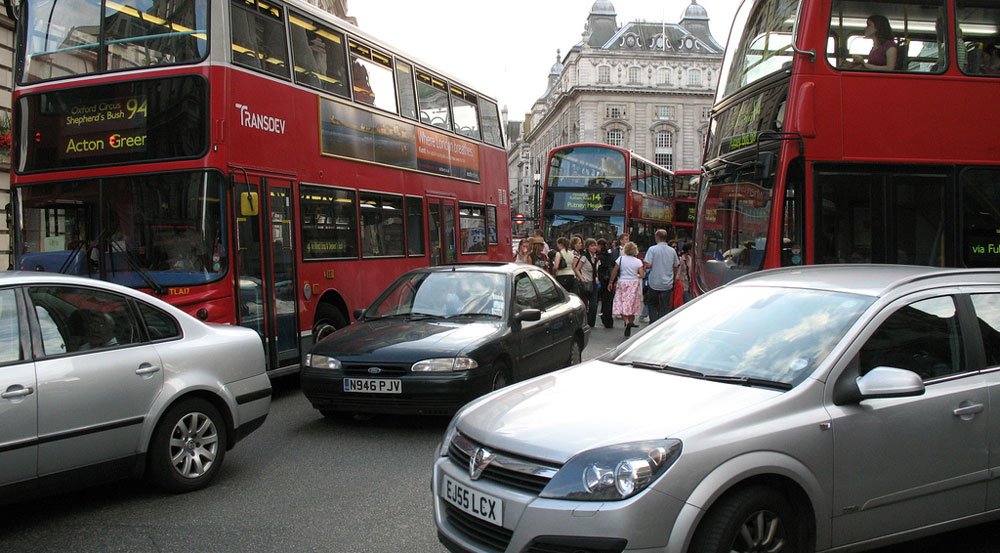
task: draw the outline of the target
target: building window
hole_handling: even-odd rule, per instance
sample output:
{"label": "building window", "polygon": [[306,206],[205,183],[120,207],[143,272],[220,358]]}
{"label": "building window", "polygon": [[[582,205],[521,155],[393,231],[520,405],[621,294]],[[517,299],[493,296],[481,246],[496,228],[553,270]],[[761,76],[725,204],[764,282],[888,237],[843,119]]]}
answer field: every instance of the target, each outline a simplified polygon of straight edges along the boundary
{"label": "building window", "polygon": [[603,65],[598,67],[598,82],[603,83],[611,83],[611,70],[610,66]]}
{"label": "building window", "polygon": [[701,71],[697,69],[688,69],[688,86],[701,86]]}
{"label": "building window", "polygon": [[662,120],[671,120],[675,119],[675,113],[674,106],[661,105],[656,107],[657,113],[657,119]]}
{"label": "building window", "polygon": [[613,146],[624,147],[624,132],[620,129],[609,129],[606,134],[606,143]]}
{"label": "building window", "polygon": [[655,163],[668,169],[673,169],[673,154],[674,132],[667,130],[661,130],[656,132],[655,137],[655,150],[654,159]]}
{"label": "building window", "polygon": [[632,66],[628,70],[628,78],[630,84],[641,84],[641,68]]}
{"label": "building window", "polygon": [[711,115],[712,108],[710,106],[706,106],[701,108],[701,119],[706,120],[710,119]]}
{"label": "building window", "polygon": [[660,68],[658,71],[658,76],[657,83],[660,85],[670,85],[670,69],[666,68]]}
{"label": "building window", "polygon": [[626,110],[625,105],[619,104],[608,104],[606,107],[606,117],[613,119],[622,119],[626,117]]}

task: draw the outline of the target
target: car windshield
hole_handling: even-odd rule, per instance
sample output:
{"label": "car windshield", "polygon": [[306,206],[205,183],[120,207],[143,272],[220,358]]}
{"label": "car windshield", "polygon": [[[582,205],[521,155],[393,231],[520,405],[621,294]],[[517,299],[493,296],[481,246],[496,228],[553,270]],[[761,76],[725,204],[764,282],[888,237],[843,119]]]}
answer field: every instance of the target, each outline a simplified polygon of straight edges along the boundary
{"label": "car windshield", "polygon": [[687,369],[709,377],[733,377],[796,385],[812,373],[874,299],[867,296],[836,292],[775,287],[738,286],[721,288],[701,298],[639,338],[612,359],[615,363]]}
{"label": "car windshield", "polygon": [[419,272],[400,278],[376,300],[366,313],[368,319],[388,317],[441,317],[446,318],[466,316],[502,317],[506,309],[506,275],[497,273],[459,271],[443,272]]}

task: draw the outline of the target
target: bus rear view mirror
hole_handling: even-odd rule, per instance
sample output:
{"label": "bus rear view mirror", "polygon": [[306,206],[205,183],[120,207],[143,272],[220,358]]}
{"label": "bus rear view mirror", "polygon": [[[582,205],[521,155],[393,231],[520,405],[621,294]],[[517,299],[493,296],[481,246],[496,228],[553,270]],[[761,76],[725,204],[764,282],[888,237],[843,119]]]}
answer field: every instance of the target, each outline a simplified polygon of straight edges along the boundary
{"label": "bus rear view mirror", "polygon": [[770,177],[774,168],[774,164],[775,156],[773,152],[762,151],[758,153],[756,165],[756,174],[757,180],[765,179]]}
{"label": "bus rear view mirror", "polygon": [[240,212],[241,216],[246,217],[257,216],[259,213],[259,196],[257,192],[244,192],[240,194]]}

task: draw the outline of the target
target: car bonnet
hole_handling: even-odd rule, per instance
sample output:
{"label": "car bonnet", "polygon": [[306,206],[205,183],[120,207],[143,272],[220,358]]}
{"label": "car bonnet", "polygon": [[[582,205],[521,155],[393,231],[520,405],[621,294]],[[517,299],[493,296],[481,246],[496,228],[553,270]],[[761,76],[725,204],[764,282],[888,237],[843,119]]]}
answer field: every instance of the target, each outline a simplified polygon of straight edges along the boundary
{"label": "car bonnet", "polygon": [[714,382],[594,361],[535,378],[499,391],[471,405],[460,414],[458,430],[472,439],[500,450],[532,458],[564,463],[577,453],[597,447],[642,440],[675,437],[686,429],[739,411],[781,395],[782,391]]}

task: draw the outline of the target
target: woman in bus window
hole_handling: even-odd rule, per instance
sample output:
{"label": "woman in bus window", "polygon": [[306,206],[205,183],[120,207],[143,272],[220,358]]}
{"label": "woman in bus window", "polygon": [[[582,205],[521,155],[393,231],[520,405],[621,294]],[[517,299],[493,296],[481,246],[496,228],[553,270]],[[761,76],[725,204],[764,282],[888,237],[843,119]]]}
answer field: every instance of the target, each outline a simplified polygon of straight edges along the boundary
{"label": "woman in bus window", "polygon": [[872,40],[873,44],[866,61],[860,56],[853,56],[853,68],[875,70],[893,70],[897,68],[897,61],[899,57],[899,46],[895,41],[891,27],[887,18],[880,15],[872,15],[867,20],[867,25],[863,36]]}

